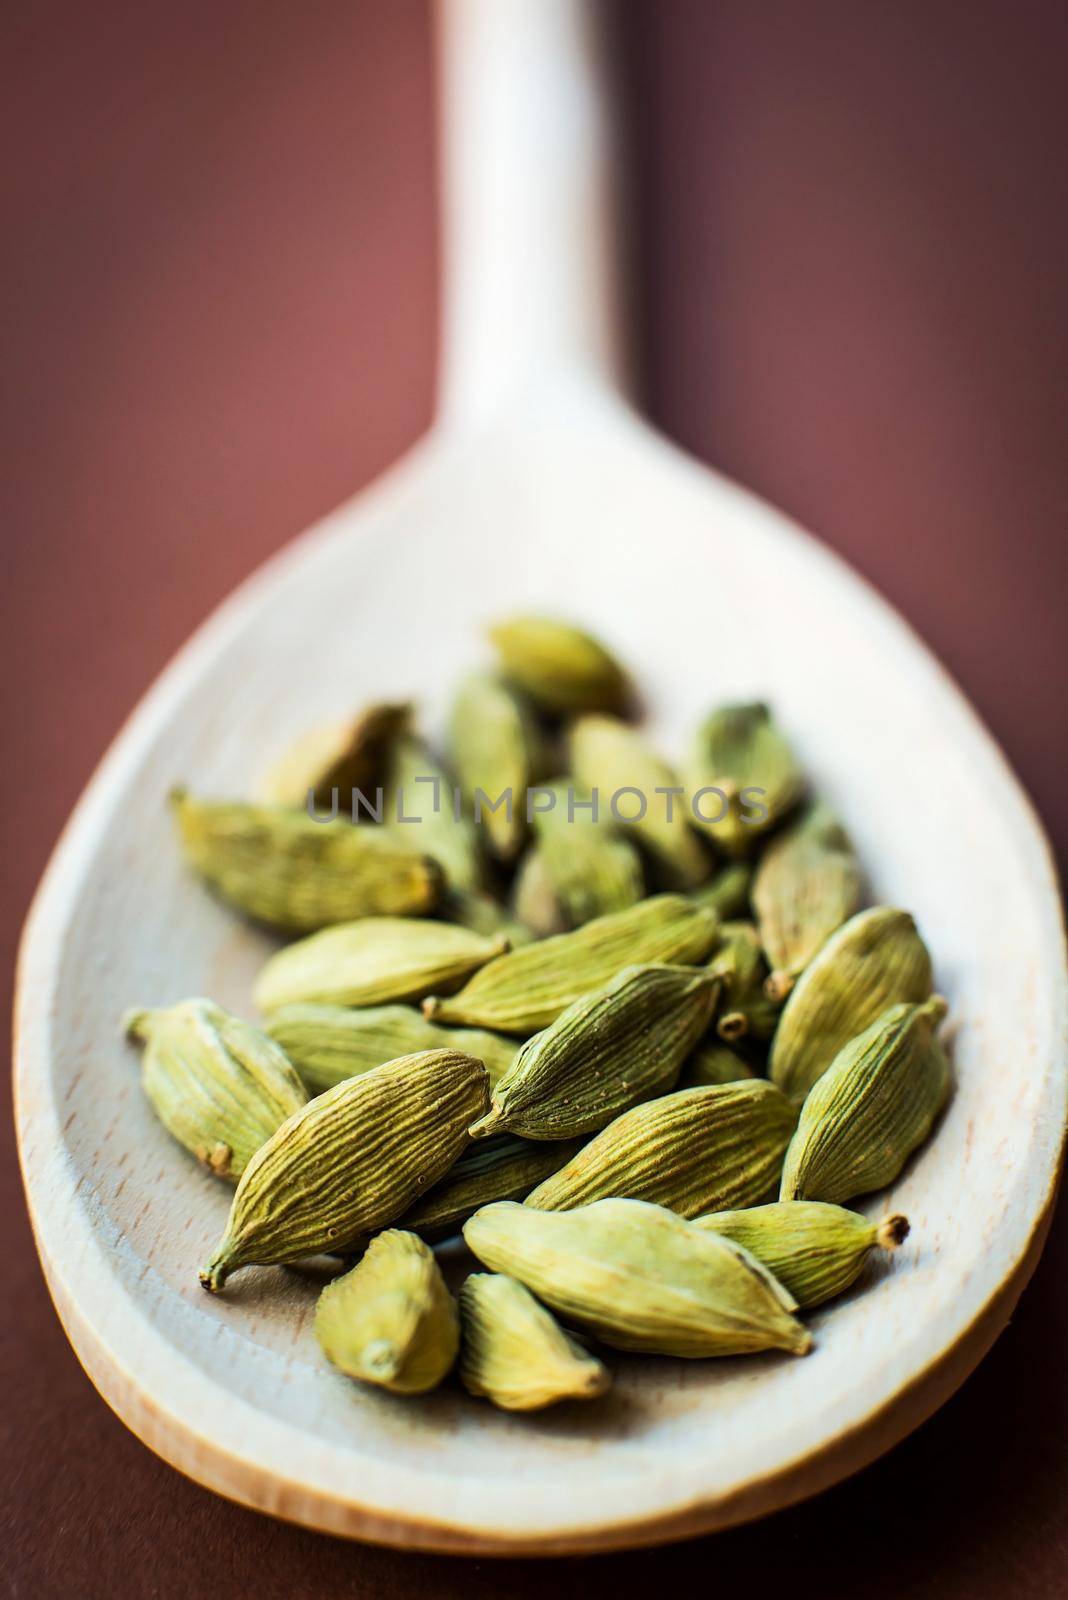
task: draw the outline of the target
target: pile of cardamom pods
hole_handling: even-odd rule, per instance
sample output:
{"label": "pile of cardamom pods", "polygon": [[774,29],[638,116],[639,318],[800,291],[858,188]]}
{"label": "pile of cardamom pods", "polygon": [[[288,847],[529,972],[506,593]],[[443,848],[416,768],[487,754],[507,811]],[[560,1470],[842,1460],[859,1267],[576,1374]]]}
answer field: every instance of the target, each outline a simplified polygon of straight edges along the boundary
{"label": "pile of cardamom pods", "polygon": [[[561,621],[521,616],[490,629],[496,662],[459,686],[440,758],[418,735],[409,705],[376,705],[342,724],[314,730],[275,760],[252,801],[171,796],[182,851],[197,875],[238,912],[291,937],[263,966],[252,996],[264,1019],[256,1028],[202,998],[127,1013],[126,1032],[143,1042],[143,1088],[165,1128],[216,1176],[236,1183],[228,1224],[199,1277],[216,1294],[238,1268],[330,1255],[338,1272],[322,1291],[314,1328],[325,1355],[349,1376],[405,1394],[429,1391],[455,1366],[469,1392],[516,1411],[601,1394],[611,1381],[599,1348],[696,1358],[775,1349],[803,1355],[812,1338],[797,1313],[847,1291],[874,1249],[894,1249],[909,1231],[900,1214],[873,1221],[843,1204],[889,1186],[930,1132],[950,1092],[950,1066],[936,1035],[947,1005],[933,994],[930,956],[907,911],[863,904],[863,875],[844,826],[810,790],[788,742],[763,703],[721,706],[698,729],[688,763],[677,775],[639,731],[629,677],[599,641]],[[481,1265],[453,1299],[433,1250],[459,1233]]]}

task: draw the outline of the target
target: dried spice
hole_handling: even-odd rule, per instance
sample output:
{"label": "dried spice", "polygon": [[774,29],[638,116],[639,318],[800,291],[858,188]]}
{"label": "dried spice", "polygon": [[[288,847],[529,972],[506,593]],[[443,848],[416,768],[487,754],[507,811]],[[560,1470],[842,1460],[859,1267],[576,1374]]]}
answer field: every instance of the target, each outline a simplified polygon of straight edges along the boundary
{"label": "dried spice", "polygon": [[535,1139],[565,1139],[600,1129],[627,1107],[671,1087],[690,1051],[707,1028],[718,994],[718,981],[711,974],[684,967],[653,965],[625,968],[609,984],[572,1004],[546,1029],[523,1044],[511,1066],[494,1088],[489,1112],[469,1130],[475,1139],[507,1130]]}
{"label": "dried spice", "polygon": [[818,1305],[845,1292],[858,1278],[873,1250],[894,1251],[909,1234],[909,1221],[898,1213],[873,1223],[861,1215],[830,1203],[789,1200],[740,1210],[719,1211],[696,1219],[698,1224],[733,1240],[762,1262],[803,1308]]}
{"label": "dried spice", "polygon": [[687,799],[698,826],[712,838],[719,849],[732,856],[748,854],[759,843],[760,835],[783,819],[802,797],[805,786],[804,776],[788,743],[763,702],[721,706],[705,720],[698,732],[688,771]]}
{"label": "dried spice", "polygon": [[454,987],[508,947],[502,938],[485,938],[459,927],[431,921],[373,917],[329,928],[278,951],[264,966],[254,986],[254,998],[262,1011],[269,1012],[280,1006],[303,1002],[356,1006],[377,1005],[392,1001],[417,999],[429,992]]}
{"label": "dried spice", "polygon": [[860,912],[831,936],[804,972],[787,1000],[771,1046],[768,1069],[773,1080],[792,1098],[802,1100],[845,1043],[863,1031],[893,1003],[926,1000],[932,989],[931,960],[911,915],[895,908],[883,906]]}
{"label": "dried spice", "polygon": [[234,1270],[245,1265],[288,1262],[322,1252],[342,1253],[401,1215],[421,1193],[447,1171],[466,1144],[466,1127],[488,1104],[489,1082],[483,1064],[458,1052],[431,1051],[393,1061],[344,1082],[311,1101],[283,1123],[251,1159],[236,1189],[225,1234],[199,1277],[204,1288],[218,1293]]}
{"label": "dried spice", "polygon": [[501,673],[548,714],[574,714],[584,711],[618,711],[627,700],[626,674],[604,646],[589,633],[553,618],[519,615],[493,625],[488,634],[498,653]]}
{"label": "dried spice", "polygon": [[271,1011],[263,1030],[282,1048],[311,1093],[320,1093],[342,1081],[401,1056],[427,1050],[453,1049],[478,1058],[486,1067],[491,1084],[497,1082],[515,1058],[517,1041],[483,1030],[440,1027],[427,1021],[414,1007],[398,1004],[358,1008],[310,1003],[294,1003]]}
{"label": "dried spice", "polygon": [[626,966],[653,963],[686,964],[699,961],[709,953],[718,929],[714,914],[692,905],[682,896],[664,895],[650,898],[629,909],[597,918],[576,930],[514,950],[492,961],[452,998],[432,997],[423,1007],[430,1020],[490,1028],[526,1036],[551,1024],[569,1005],[610,981]]}
{"label": "dried spice", "polygon": [[937,996],[923,1003],[892,1006],[860,1036],[846,1044],[808,1094],[784,1162],[780,1199],[843,1202],[886,1186],[896,1178],[910,1155],[926,1140],[951,1091],[950,1065],[934,1031],[947,1012],[946,1001]]}
{"label": "dried spice", "polygon": [[606,1390],[611,1379],[603,1364],[579,1345],[520,1282],[503,1274],[476,1274],[467,1277],[460,1294],[463,1341],[460,1377],[469,1394],[486,1397],[505,1410],[532,1411],[563,1400],[595,1398]]}
{"label": "dried spice", "polygon": [[291,1063],[277,1043],[207,1000],[194,998],[166,1008],[130,1010],[123,1019],[124,1032],[145,1044],[141,1080],[146,1095],[167,1130],[215,1175],[237,1181],[252,1156],[290,1115],[304,1104],[308,1096]]}
{"label": "dried spice", "polygon": [[586,792],[597,792],[599,809],[624,826],[649,857],[664,888],[689,890],[710,877],[712,861],[693,828],[675,774],[638,732],[618,719],[604,716],[585,716],[572,726],[570,742],[572,773],[577,784]]}
{"label": "dried spice", "polygon": [[798,977],[833,932],[855,913],[861,901],[862,877],[857,859],[842,825],[825,807],[817,803],[803,819],[770,842],[757,868],[753,888],[753,902],[759,924],[760,936],[772,968],[768,981],[768,995],[781,1004]]}
{"label": "dried spice", "polygon": [[777,1192],[785,1152],[797,1123],[796,1109],[772,1084],[759,1080],[680,1090],[637,1106],[618,1117],[562,1167],[529,1194],[525,1204],[541,1209],[568,1209],[616,1196],[650,1201],[690,1217],[707,1211],[759,1203]]}
{"label": "dried spice", "polygon": [[687,1357],[724,1356],[778,1348],[802,1355],[810,1348],[812,1338],[792,1314],[796,1302],[765,1268],[739,1246],[660,1207],[633,1200],[605,1200],[570,1212],[543,1212],[507,1202],[484,1208],[465,1225],[464,1238],[475,1255],[492,1270],[514,1276],[554,1311],[618,1349]]}
{"label": "dried spice", "polygon": [[473,674],[465,680],[456,694],[449,726],[449,753],[462,789],[477,824],[481,821],[490,852],[505,862],[516,857],[526,837],[525,792],[543,774],[545,758],[541,736],[523,701],[504,683],[486,674]]}
{"label": "dried spice", "polygon": [[569,1160],[581,1146],[581,1140],[538,1142],[506,1134],[475,1142],[465,1149],[443,1178],[417,1200],[401,1219],[401,1225],[433,1243],[458,1233],[467,1219],[483,1206],[496,1201],[524,1199],[534,1187]]}
{"label": "dried spice", "polygon": [[332,810],[336,801],[339,810],[351,814],[353,790],[372,800],[377,787],[382,785],[392,745],[411,723],[412,707],[407,704],[378,704],[365,708],[360,714],[309,730],[293,742],[271,768],[260,785],[258,798],[265,803],[303,809],[310,803],[318,810]]}
{"label": "dried spice", "polygon": [[330,1361],[351,1377],[403,1394],[421,1394],[437,1386],[452,1368],[459,1348],[460,1334],[458,1310],[431,1250],[412,1234],[393,1229],[377,1234],[353,1269],[327,1286],[320,1296],[315,1319],[315,1335]]}
{"label": "dried spice", "polygon": [[305,813],[281,807],[201,800],[178,788],[170,797],[184,854],[193,868],[220,896],[249,917],[286,932],[302,933],[363,917],[382,915],[413,915],[433,909],[442,891],[442,872],[433,860],[398,844],[387,831],[342,821],[317,822]]}

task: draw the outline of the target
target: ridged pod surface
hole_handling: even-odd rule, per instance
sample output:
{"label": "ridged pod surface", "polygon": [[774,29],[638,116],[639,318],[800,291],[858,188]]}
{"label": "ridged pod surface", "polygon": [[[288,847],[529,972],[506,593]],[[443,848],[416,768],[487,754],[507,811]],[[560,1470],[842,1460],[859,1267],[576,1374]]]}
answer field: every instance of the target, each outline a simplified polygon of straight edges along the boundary
{"label": "ridged pod surface", "polygon": [[[457,690],[449,722],[449,755],[465,797],[493,855],[506,862],[515,859],[526,837],[526,790],[542,775],[544,756],[540,734],[523,701],[504,682],[488,674],[471,674]],[[495,805],[504,794],[510,796],[508,804]]]}
{"label": "ridged pod surface", "polygon": [[747,919],[750,914],[750,894],[754,874],[752,864],[742,861],[732,861],[723,866],[709,883],[689,892],[689,898],[695,903],[713,911],[722,920]]}
{"label": "ridged pod surface", "polygon": [[513,915],[488,892],[453,890],[446,889],[435,911],[435,915],[486,937],[498,937],[507,946],[517,948],[532,941],[535,936],[530,927]]}
{"label": "ridged pod surface", "polygon": [[784,1163],[780,1199],[789,1201],[806,1199],[843,1202],[881,1188],[895,1179],[909,1157],[926,1139],[951,1090],[950,1064],[934,1032],[946,1013],[946,1002],[938,995],[923,1003],[892,1006],[859,1037],[846,1044],[807,1096]]}
{"label": "ridged pod surface", "polygon": [[397,1218],[450,1167],[467,1143],[466,1126],[485,1109],[490,1086],[482,1063],[456,1051],[430,1051],[402,1057],[342,1083],[313,1100],[285,1122],[251,1160],[235,1192],[226,1232],[200,1276],[203,1287],[216,1293],[235,1269],[245,1265],[287,1262],[322,1252],[340,1253]]}
{"label": "ridged pod surface", "polygon": [[524,1199],[532,1189],[571,1158],[581,1146],[581,1141],[537,1142],[506,1134],[474,1143],[464,1151],[444,1177],[416,1201],[398,1223],[431,1243],[459,1234],[462,1226],[480,1207],[498,1201]]}
{"label": "ridged pod surface", "polygon": [[307,1002],[351,1006],[377,1005],[392,1001],[416,999],[432,991],[454,987],[507,948],[507,941],[498,937],[486,938],[459,927],[434,921],[383,917],[364,919],[326,929],[282,949],[267,961],[256,980],[253,993],[257,1005],[266,1013],[284,1005]]}
{"label": "ridged pod surface", "polygon": [[778,1022],[780,1007],[766,992],[767,967],[757,930],[751,923],[736,921],[722,924],[719,933],[719,944],[707,964],[708,970],[722,981],[716,1020],[716,1033],[723,1041],[734,1042],[744,1038],[763,1043],[770,1039]]}
{"label": "ridged pod surface", "polygon": [[608,983],[626,966],[657,963],[691,964],[707,956],[716,939],[717,917],[677,895],[653,896],[626,910],[595,919],[578,929],[513,950],[489,963],[456,994],[448,998],[435,997],[426,1002],[423,1010],[434,1021],[478,1026],[526,1036],[551,1024],[570,1004]]}
{"label": "ridged pod surface", "polygon": [[858,913],[830,937],[799,978],[782,1011],[769,1056],[769,1075],[791,1098],[801,1101],[845,1044],[864,1030],[894,1003],[925,1001],[932,991],[931,959],[910,913],[889,906],[879,906]]}
{"label": "ridged pod surface", "polygon": [[633,1200],[605,1200],[577,1210],[554,1213],[506,1203],[485,1207],[465,1225],[464,1238],[475,1255],[492,1270],[515,1277],[557,1313],[618,1349],[695,1358],[780,1349],[803,1355],[811,1346],[811,1336],[791,1314],[796,1302],[762,1265],[740,1247],[660,1207]]}
{"label": "ridged pod surface", "polygon": [[208,1000],[190,999],[166,1008],[131,1010],[124,1018],[124,1031],[145,1044],[142,1066],[142,1088],[167,1131],[217,1176],[237,1181],[253,1155],[288,1117],[307,1101],[307,1092],[279,1044]]}
{"label": "ridged pod surface", "polygon": [[437,1386],[455,1364],[460,1335],[458,1310],[430,1248],[412,1234],[393,1228],[377,1235],[354,1268],[323,1289],[316,1310],[315,1331],[319,1344],[332,1363],[349,1376],[401,1394],[421,1394]]}
{"label": "ridged pod surface", "polygon": [[536,841],[523,860],[514,890],[516,914],[542,936],[576,928],[595,918],[634,905],[645,895],[642,863],[635,846],[604,821],[594,821],[585,804],[589,798],[560,781],[535,792],[539,803],[551,799],[551,809],[536,809],[531,819]]}
{"label": "ridged pod surface", "polygon": [[678,1089],[704,1086],[721,1085],[755,1078],[757,1074],[755,1067],[728,1045],[714,1040],[702,1043],[691,1053],[684,1065],[677,1084]]}
{"label": "ridged pod surface", "polygon": [[798,822],[769,843],[757,867],[752,892],[761,938],[772,970],[768,982],[769,994],[781,1004],[800,974],[831,935],[858,910],[862,891],[862,872],[845,830],[824,805],[818,803]]}
{"label": "ridged pod surface", "polygon": [[551,875],[544,851],[538,844],[532,844],[525,852],[517,870],[511,893],[511,907],[516,918],[537,938],[546,938],[568,931],[573,925],[568,919],[563,902]]}
{"label": "ridged pod surface", "polygon": [[398,1057],[424,1050],[454,1049],[483,1061],[493,1085],[514,1061],[517,1041],[483,1030],[441,1027],[428,1021],[414,1007],[398,1004],[360,1008],[297,1002],[271,1011],[263,1030],[282,1048],[311,1092],[320,1093],[345,1080]]}
{"label": "ridged pod surface", "polygon": [[303,933],[360,917],[417,914],[432,909],[441,894],[442,874],[435,861],[399,844],[382,830],[341,821],[316,822],[306,812],[285,807],[201,800],[178,789],[170,797],[183,851],[190,865],[223,899],[251,918],[286,932]]}
{"label": "ridged pod surface", "polygon": [[690,889],[709,879],[713,860],[691,826],[680,793],[656,792],[678,789],[675,774],[638,731],[614,717],[590,715],[577,719],[570,732],[571,765],[575,781],[584,791],[597,791],[600,810],[609,812],[615,795],[619,817],[633,818],[624,825],[652,859],[663,885],[673,889]]}
{"label": "ridged pod surface", "polygon": [[487,632],[498,654],[502,674],[548,714],[574,714],[584,711],[617,711],[624,707],[627,697],[627,682],[622,668],[598,640],[572,625],[546,617],[518,616],[493,624]]}
{"label": "ridged pod surface", "polygon": [[909,1234],[908,1220],[897,1213],[873,1224],[866,1217],[836,1205],[821,1202],[789,1201],[743,1209],[714,1212],[696,1219],[697,1225],[732,1239],[761,1261],[793,1296],[801,1307],[815,1306],[842,1294],[857,1280],[873,1249],[894,1251]]}
{"label": "ridged pod surface", "polygon": [[640,1199],[662,1205],[688,1218],[715,1209],[759,1203],[775,1193],[782,1169],[783,1157],[797,1121],[797,1111],[774,1086],[761,1079],[681,1090],[637,1106],[616,1119],[556,1173],[527,1195],[526,1206],[544,1210],[567,1210],[611,1197]]}
{"label": "ridged pod surface", "polygon": [[[785,737],[775,723],[766,704],[757,702],[722,706],[710,714],[698,730],[688,772],[687,797],[699,825],[727,855],[745,855],[760,842],[761,835],[787,815],[804,794],[805,778]],[[764,816],[757,821],[757,805],[763,808]],[[720,791],[701,797],[701,790]]]}
{"label": "ridged pod surface", "polygon": [[310,729],[293,741],[270,768],[259,787],[258,798],[267,803],[304,809],[311,791],[317,808],[331,809],[333,789],[338,789],[338,808],[344,813],[351,813],[353,789],[359,790],[372,802],[375,788],[382,784],[391,746],[411,722],[412,707],[407,704],[374,704],[363,709],[359,714]]}
{"label": "ridged pod surface", "polygon": [[503,1410],[533,1411],[564,1400],[594,1398],[607,1390],[611,1380],[605,1366],[563,1330],[550,1313],[518,1280],[502,1274],[472,1274],[464,1281],[459,1297],[462,1326],[461,1381],[469,1393],[487,1398]]}
{"label": "ridged pod surface", "polygon": [[410,736],[397,739],[390,753],[387,779],[383,799],[383,821],[400,836],[409,835],[415,849],[433,858],[443,871],[447,892],[477,894],[484,886],[484,869],[478,829],[465,810],[457,816],[451,777],[421,741]]}
{"label": "ridged pod surface", "polygon": [[596,1131],[630,1106],[672,1086],[687,1055],[706,1030],[715,1006],[720,982],[710,973],[679,966],[652,965],[626,968],[604,987],[579,999],[546,1028],[525,1043],[493,1091],[490,1111],[469,1130],[475,1139],[506,1131],[544,1140],[566,1139]]}

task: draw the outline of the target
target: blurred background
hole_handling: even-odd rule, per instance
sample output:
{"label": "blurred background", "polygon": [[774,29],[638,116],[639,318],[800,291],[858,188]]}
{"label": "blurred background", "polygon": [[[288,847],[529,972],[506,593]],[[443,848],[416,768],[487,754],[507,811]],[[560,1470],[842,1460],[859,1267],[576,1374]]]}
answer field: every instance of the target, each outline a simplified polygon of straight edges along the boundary
{"label": "blurred background", "polygon": [[[4,10],[0,106],[2,509],[3,740],[11,762],[0,855],[6,983],[21,921],[57,833],[104,748],[156,673],[213,605],[274,549],[378,474],[429,426],[434,400],[438,277],[432,17],[425,0],[186,0],[180,5],[47,0]],[[626,100],[643,407],[666,433],[797,517],[878,584],[961,681],[1034,798],[1063,864],[1068,853],[1065,747],[1068,290],[1066,7],[1014,0],[618,0],[608,8]],[[121,1428],[80,1371],[52,1311],[35,1261],[6,1118],[0,1177],[0,1281],[3,1285],[0,1544],[12,1596],[187,1596],[210,1578],[234,1594],[365,1596],[601,1593],[627,1582],[680,1583],[711,1572],[734,1592],[958,1597],[1061,1597],[1068,1562],[1067,1244],[1063,1217],[1012,1325],[966,1388],[913,1438],[855,1480],[766,1524],[671,1550],[545,1567],[448,1561],[345,1546],[232,1507],[178,1477]]]}

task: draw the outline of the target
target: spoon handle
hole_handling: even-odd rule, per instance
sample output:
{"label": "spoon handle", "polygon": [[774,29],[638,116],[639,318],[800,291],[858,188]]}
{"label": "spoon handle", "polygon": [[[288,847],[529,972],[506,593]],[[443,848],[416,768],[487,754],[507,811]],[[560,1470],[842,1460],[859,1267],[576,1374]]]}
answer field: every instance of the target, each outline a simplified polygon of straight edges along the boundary
{"label": "spoon handle", "polygon": [[477,425],[507,406],[537,405],[569,388],[626,387],[618,219],[619,163],[611,126],[608,62],[603,19],[595,0],[438,0],[444,284],[438,409],[445,424]]}

